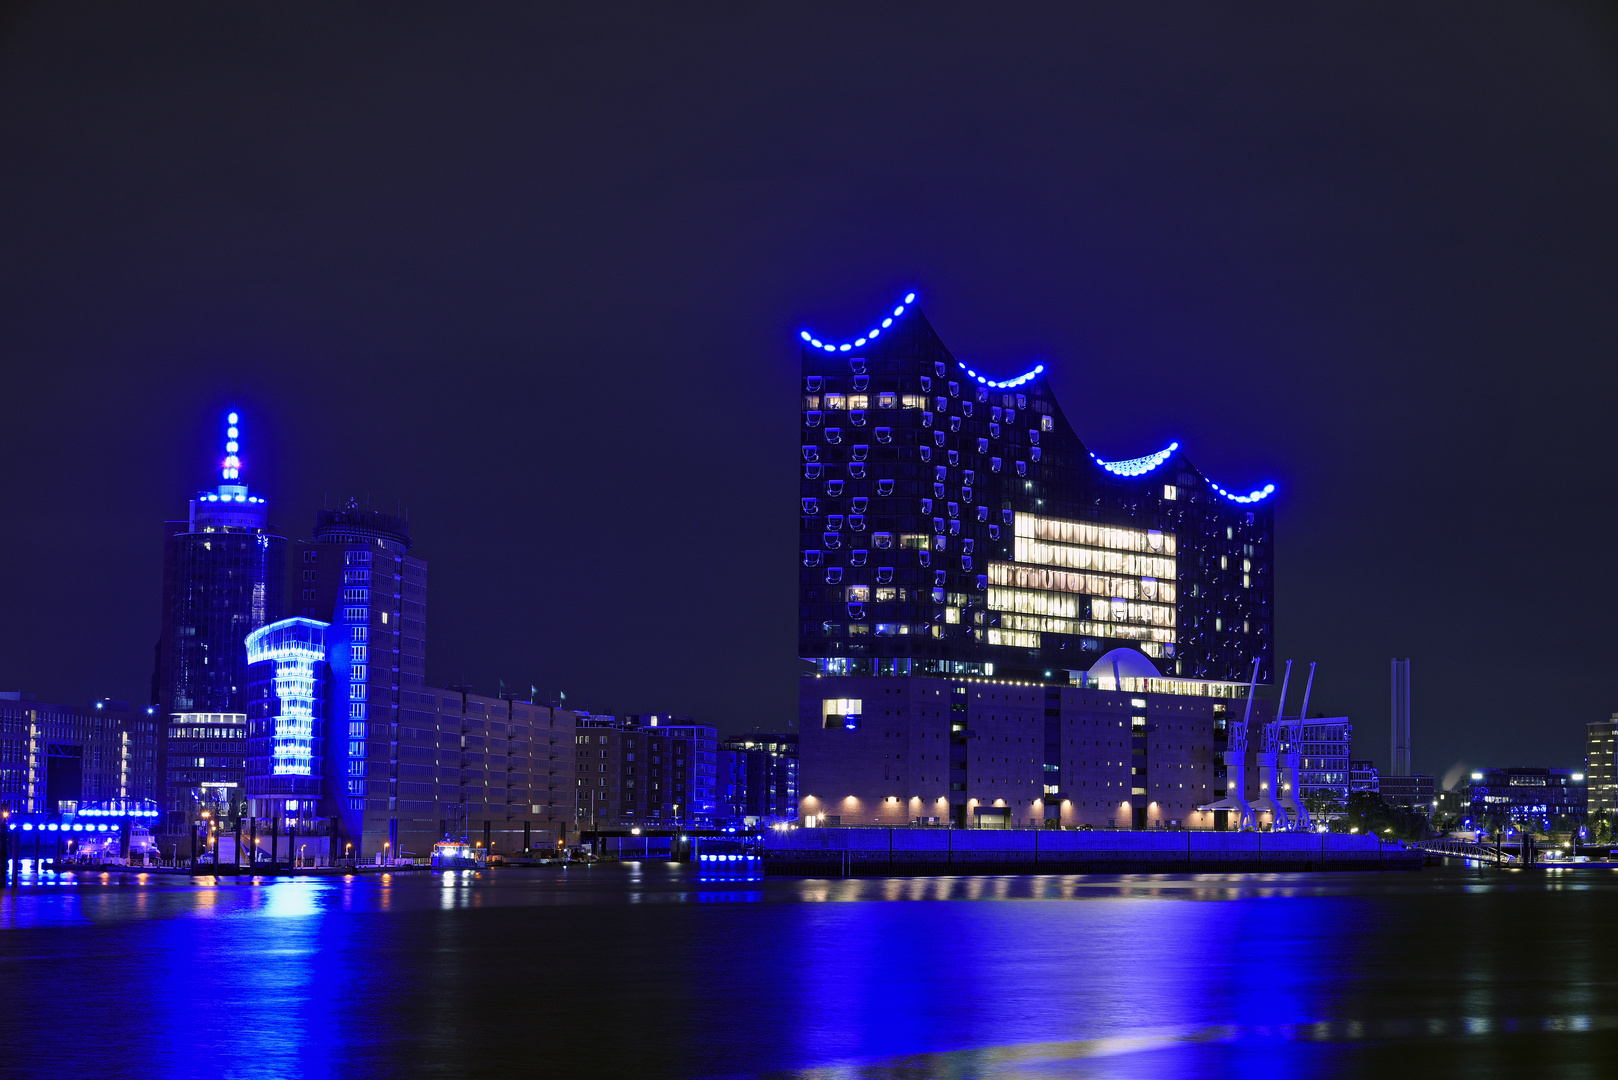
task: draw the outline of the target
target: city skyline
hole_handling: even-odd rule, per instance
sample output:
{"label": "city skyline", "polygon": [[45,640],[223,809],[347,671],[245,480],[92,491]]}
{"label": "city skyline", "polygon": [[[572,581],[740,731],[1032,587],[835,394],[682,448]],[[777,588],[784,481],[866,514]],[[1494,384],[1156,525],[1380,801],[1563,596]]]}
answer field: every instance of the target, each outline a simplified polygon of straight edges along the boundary
{"label": "city skyline", "polygon": [[[631,32],[587,16],[566,30],[577,52],[552,53],[541,16],[491,44],[466,22],[383,45],[267,99],[253,63],[216,70],[215,27],[117,15],[72,33],[47,10],[13,71],[42,90],[9,137],[31,168],[6,179],[12,251],[0,329],[8,398],[26,405],[0,438],[0,493],[18,525],[0,538],[0,601],[23,616],[0,626],[0,684],[58,700],[142,696],[154,641],[161,545],[152,530],[206,474],[220,409],[235,403],[252,421],[252,469],[285,536],[351,495],[389,513],[403,507],[435,568],[437,683],[534,685],[596,711],[679,709],[732,732],[791,715],[793,674],[792,416],[800,329],[854,336],[891,297],[918,292],[961,357],[1005,375],[1042,363],[1072,422],[1101,457],[1128,460],[1180,441],[1211,477],[1277,483],[1276,658],[1319,662],[1318,707],[1356,720],[1355,757],[1384,760],[1388,658],[1412,657],[1414,768],[1441,775],[1455,763],[1561,765],[1579,760],[1583,725],[1614,711],[1618,633],[1593,605],[1554,590],[1527,621],[1521,596],[1492,588],[1521,557],[1516,506],[1581,508],[1581,530],[1611,528],[1611,483],[1583,446],[1614,396],[1603,352],[1614,334],[1611,189],[1618,177],[1597,70],[1577,27],[1499,9],[1478,25],[1521,61],[1446,47],[1441,17],[1408,11],[1403,34],[1366,35],[1349,15],[1297,14],[1276,31],[1296,46],[1272,53],[1208,14],[1148,48],[1128,17],[1095,15],[1041,43],[990,27],[965,59],[890,12],[844,17],[754,50],[728,51],[677,21]],[[362,120],[367,140],[328,159],[287,119],[336,108]],[[1167,110],[1150,86],[1186,87],[1212,39],[1239,61]],[[1531,680],[1501,674],[1542,627],[1555,626],[1554,664]],[[487,59],[470,82],[421,59],[460,39]],[[1381,72],[1343,113],[1342,67]],[[813,78],[833,44],[861,78]],[[426,70],[390,102],[357,87]],[[259,27],[289,57],[315,48],[302,34]],[[128,112],[100,111],[110,78],[131,88]],[[672,88],[666,100],[612,92],[648,79]],[[466,129],[431,118],[471,111],[485,119]],[[670,139],[670,113],[707,118]],[[736,581],[757,618],[738,628]],[[110,60],[91,72],[81,32]],[[161,79],[151,63],[179,44]],[[220,162],[239,182],[213,185]]]}

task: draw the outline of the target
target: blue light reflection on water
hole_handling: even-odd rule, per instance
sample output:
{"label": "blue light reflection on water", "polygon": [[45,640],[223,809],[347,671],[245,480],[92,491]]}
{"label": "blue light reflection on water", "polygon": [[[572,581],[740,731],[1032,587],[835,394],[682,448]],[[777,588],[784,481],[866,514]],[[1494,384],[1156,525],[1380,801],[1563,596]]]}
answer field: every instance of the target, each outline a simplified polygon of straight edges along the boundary
{"label": "blue light reflection on water", "polygon": [[[0,1010],[0,1040],[30,1072],[103,1076],[108,1044],[150,1076],[418,1075],[749,1075],[824,1070],[823,1077],[1231,1075],[1281,1066],[1318,1075],[1360,1065],[1386,1045],[1405,1062],[1429,1043],[1480,1075],[1501,1075],[1515,1047],[1532,1046],[1536,1062],[1572,1067],[1618,1048],[1618,990],[1603,975],[1618,959],[1604,927],[1618,883],[1420,874],[881,879],[857,881],[718,880],[664,863],[636,867],[194,884],[183,879],[87,875],[72,886],[25,885],[0,895],[0,982],[29,989]],[[74,1038],[40,1041],[59,1021],[62,1001],[73,1002]],[[1523,925],[1534,927],[1534,949],[1521,949]]]}

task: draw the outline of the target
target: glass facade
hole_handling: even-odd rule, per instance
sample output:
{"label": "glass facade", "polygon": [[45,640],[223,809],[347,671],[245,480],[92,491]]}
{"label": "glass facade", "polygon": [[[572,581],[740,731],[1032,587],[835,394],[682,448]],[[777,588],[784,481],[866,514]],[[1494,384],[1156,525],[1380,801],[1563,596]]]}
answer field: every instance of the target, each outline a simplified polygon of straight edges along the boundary
{"label": "glass facade", "polygon": [[1147,653],[1166,677],[1246,682],[1257,656],[1260,682],[1271,681],[1273,486],[1240,496],[1206,479],[1175,445],[1129,461],[1103,461],[1078,438],[1055,399],[1042,366],[1010,380],[994,381],[955,359],[908,297],[884,323],[849,345],[828,344],[805,331],[802,357],[799,654],[824,675],[969,675],[1064,681],[1120,644]]}
{"label": "glass facade", "polygon": [[[160,799],[176,823],[194,817],[206,807],[221,821],[241,816],[246,753],[244,716],[247,708],[247,661],[243,646],[247,635],[284,615],[286,542],[268,522],[267,504],[242,482],[240,415],[227,415],[220,485],[191,499],[187,521],[168,522],[161,631],[153,683],[154,706],[168,722],[161,726],[159,756],[165,775]],[[173,734],[177,730],[193,728],[192,714],[231,714],[239,719],[232,725],[211,725],[224,735],[203,740]]]}

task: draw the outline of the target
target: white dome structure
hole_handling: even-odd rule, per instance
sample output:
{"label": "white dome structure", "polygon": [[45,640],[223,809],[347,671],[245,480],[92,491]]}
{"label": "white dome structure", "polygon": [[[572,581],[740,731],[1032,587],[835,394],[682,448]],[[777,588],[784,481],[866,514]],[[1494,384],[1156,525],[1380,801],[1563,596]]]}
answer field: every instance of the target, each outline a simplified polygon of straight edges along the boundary
{"label": "white dome structure", "polygon": [[1163,678],[1163,673],[1138,649],[1113,649],[1112,653],[1103,654],[1103,658],[1091,665],[1091,683],[1099,678]]}

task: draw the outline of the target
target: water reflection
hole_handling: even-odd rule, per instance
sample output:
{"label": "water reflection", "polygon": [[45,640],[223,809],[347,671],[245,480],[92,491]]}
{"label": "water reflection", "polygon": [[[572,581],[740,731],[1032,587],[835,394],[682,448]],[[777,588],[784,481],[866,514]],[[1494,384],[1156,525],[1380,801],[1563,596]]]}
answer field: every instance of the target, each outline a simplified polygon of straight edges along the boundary
{"label": "water reflection", "polygon": [[[83,874],[69,888],[49,876],[0,891],[0,957],[7,986],[28,987],[0,1011],[0,1038],[18,1075],[87,1075],[106,1071],[101,1049],[112,1044],[145,1075],[761,1075],[833,1077],[1223,1075],[1279,1069],[1311,1074],[1437,1070],[1478,1076],[1590,1071],[1618,1049],[1618,945],[1606,930],[1618,890],[1612,875],[1432,871],[1378,875],[1155,875],[723,881],[675,864],[361,875],[322,879],[188,879],[166,875]],[[75,1038],[44,1040],[62,1000],[74,1001]]]}

